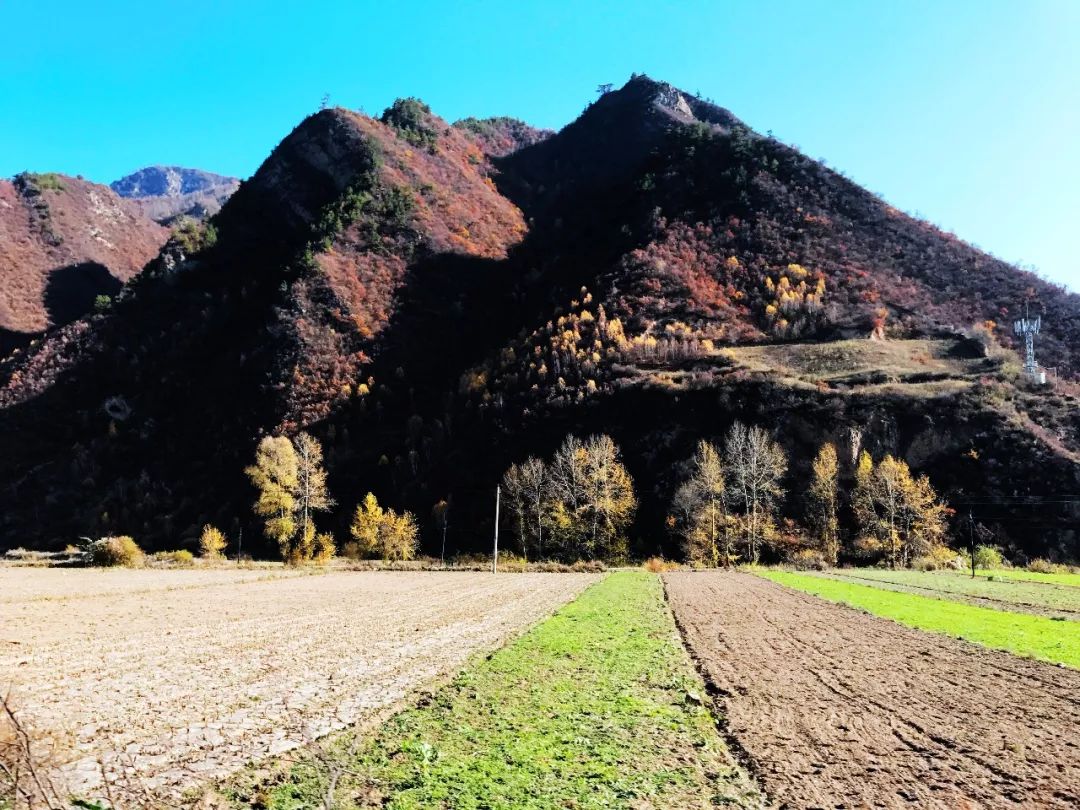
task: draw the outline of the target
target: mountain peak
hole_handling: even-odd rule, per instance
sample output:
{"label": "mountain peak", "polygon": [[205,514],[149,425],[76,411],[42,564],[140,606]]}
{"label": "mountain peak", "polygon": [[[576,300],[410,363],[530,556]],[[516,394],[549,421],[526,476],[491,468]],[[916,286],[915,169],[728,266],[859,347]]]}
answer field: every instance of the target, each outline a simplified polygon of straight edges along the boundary
{"label": "mountain peak", "polygon": [[117,195],[129,199],[149,217],[162,224],[169,224],[182,216],[204,219],[215,214],[239,186],[239,179],[196,169],[175,166],[155,165],[139,170],[111,183],[109,187]]}
{"label": "mountain peak", "polygon": [[655,111],[684,124],[696,122],[717,126],[726,129],[745,125],[730,111],[683,90],[670,83],[653,79],[644,74],[634,74],[621,88],[603,94],[589,109],[618,106],[639,108],[642,112]]}
{"label": "mountain peak", "polygon": [[110,184],[110,188],[120,196],[130,198],[163,197],[176,197],[197,192],[203,192],[226,186],[236,187],[237,179],[197,169],[175,166],[155,165],[140,169]]}

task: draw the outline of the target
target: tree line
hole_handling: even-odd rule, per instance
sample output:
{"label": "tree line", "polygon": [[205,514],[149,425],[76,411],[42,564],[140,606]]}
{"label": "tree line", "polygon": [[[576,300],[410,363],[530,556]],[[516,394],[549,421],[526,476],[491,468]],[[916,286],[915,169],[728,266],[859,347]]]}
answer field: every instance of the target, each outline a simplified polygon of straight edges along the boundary
{"label": "tree line", "polygon": [[[810,478],[801,492],[802,522],[780,516],[789,466],[787,454],[766,429],[734,422],[720,444],[701,439],[670,502],[666,525],[679,541],[687,562],[716,568],[760,560],[764,552],[782,560],[834,566],[842,556],[903,567],[944,550],[949,507],[940,500],[926,475],[914,477],[905,461],[886,455],[877,463],[865,449],[858,455],[850,485],[842,485],[837,447],[825,442],[812,461]],[[582,439],[569,434],[548,460],[532,456],[507,468],[501,482],[507,517],[524,559],[624,561],[628,555],[627,533],[638,510],[633,481],[611,436],[599,434]],[[258,442],[254,463],[244,470],[258,492],[253,511],[262,519],[264,535],[277,545],[286,563],[324,562],[340,552],[331,532],[317,530],[316,517],[332,508],[320,442],[304,432],[293,438],[272,435]],[[413,559],[418,551],[418,524],[413,514],[385,508],[370,491],[357,503],[341,553],[352,558]],[[449,504],[440,500],[432,512],[445,551]],[[209,526],[202,541],[208,556],[220,554],[226,539]],[[842,532],[841,523],[853,525],[854,531]]]}
{"label": "tree line", "polygon": [[[263,521],[263,530],[267,539],[277,544],[283,560],[292,565],[310,562],[325,562],[337,554],[339,548],[331,532],[317,532],[315,524],[316,514],[329,511],[336,503],[329,494],[321,444],[307,433],[299,433],[294,439],[284,436],[265,436],[257,446],[254,463],[244,471],[259,493],[253,510]],[[343,546],[342,551],[346,556],[357,558],[379,557],[388,560],[409,560],[415,556],[418,548],[418,527],[414,516],[409,512],[400,513],[381,507],[373,494],[368,492],[356,507],[349,529],[352,540]]]}
{"label": "tree line", "polygon": [[[783,560],[835,566],[842,555],[873,561],[883,560],[893,567],[906,567],[920,558],[931,557],[945,548],[947,519],[951,511],[939,498],[926,475],[914,478],[906,462],[887,454],[877,463],[865,449],[858,457],[851,491],[842,489],[836,445],[823,443],[811,464],[811,477],[803,494],[804,524],[778,518],[778,506],[787,493],[782,483],[789,466],[784,449],[763,429],[736,422],[729,430],[721,447],[702,439],[688,463],[689,472],[672,499],[667,525],[680,539],[688,562],[720,568],[740,562],[757,563],[766,547]],[[842,538],[840,515],[843,507],[849,506],[855,530],[845,545]]]}
{"label": "tree line", "polygon": [[601,434],[582,440],[569,435],[548,462],[532,456],[520,464],[512,464],[501,481],[523,557],[570,560],[622,560],[628,553],[626,531],[632,523],[637,507],[631,476],[622,462],[620,449],[609,436]]}

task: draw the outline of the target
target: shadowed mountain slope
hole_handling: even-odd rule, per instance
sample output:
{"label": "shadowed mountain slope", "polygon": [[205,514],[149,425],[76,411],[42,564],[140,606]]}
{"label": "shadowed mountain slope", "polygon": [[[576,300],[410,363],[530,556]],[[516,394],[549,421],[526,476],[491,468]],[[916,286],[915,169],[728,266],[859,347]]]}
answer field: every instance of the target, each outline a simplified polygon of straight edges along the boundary
{"label": "shadowed mountain slope", "polygon": [[23,346],[50,326],[65,324],[91,311],[96,295],[115,295],[121,283],[130,279],[159,251],[169,233],[106,187],[64,175],[23,173],[9,181],[0,179],[0,356],[13,347]]}
{"label": "shadowed mountain slope", "polygon": [[[0,483],[9,505],[0,517],[3,542],[59,544],[75,535],[124,531],[158,547],[189,541],[206,520],[256,536],[243,469],[264,433],[309,430],[323,440],[338,510],[323,521],[341,537],[352,506],[367,491],[425,517],[437,499],[452,499],[455,548],[472,548],[490,533],[490,491],[509,462],[550,452],[567,432],[608,431],[623,447],[641,499],[634,549],[672,552],[663,522],[681,464],[699,438],[719,438],[735,418],[772,427],[792,456],[790,512],[801,509],[799,482],[820,441],[903,455],[957,503],[1066,491],[1080,482],[1076,337],[1079,299],[888,206],[877,197],[778,141],[752,133],[729,112],[645,77],[598,99],[561,132],[549,136],[503,118],[447,125],[416,99],[399,100],[379,120],[336,108],[301,122],[206,227],[179,233],[108,313],[75,323],[0,368],[0,433],[13,449]],[[979,517],[1005,544],[1030,553],[1076,555],[1075,517],[1069,509],[1043,510],[1037,522],[1016,505],[981,509]],[[1005,324],[1026,300],[1046,315],[1039,351],[1068,378],[1037,390],[1020,377]]]}

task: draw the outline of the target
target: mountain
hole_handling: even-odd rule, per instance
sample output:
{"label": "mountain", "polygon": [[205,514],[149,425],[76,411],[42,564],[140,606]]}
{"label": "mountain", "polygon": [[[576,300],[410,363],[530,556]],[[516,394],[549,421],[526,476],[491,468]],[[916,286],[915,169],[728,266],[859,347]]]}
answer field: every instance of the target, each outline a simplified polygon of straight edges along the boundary
{"label": "mountain", "polygon": [[[772,427],[793,461],[787,512],[797,515],[810,457],[825,439],[842,448],[847,476],[857,449],[898,453],[1016,553],[1076,556],[1075,518],[1070,503],[1030,508],[1042,494],[1068,492],[1080,479],[1077,334],[1080,299],[909,216],[781,142],[753,133],[730,112],[639,75],[554,135],[503,118],[447,124],[416,99],[401,99],[377,119],[339,108],[321,111],[299,124],[211,221],[176,235],[108,311],[71,325],[0,366],[0,433],[10,461],[0,472],[0,542],[58,546],[81,534],[124,531],[157,548],[187,543],[207,520],[258,537],[243,471],[261,434],[309,430],[323,441],[338,510],[325,521],[341,535],[352,506],[367,491],[425,517],[438,499],[451,498],[459,549],[482,545],[490,527],[490,491],[509,462],[550,453],[566,433],[609,432],[622,447],[641,501],[633,542],[636,553],[673,552],[663,520],[683,462],[699,438],[720,438],[735,418]],[[1038,351],[1061,375],[1050,387],[1034,386],[1020,374],[1007,322],[1026,303],[1045,315]]]}
{"label": "mountain", "polygon": [[152,166],[141,169],[110,184],[110,188],[118,195],[131,200],[148,217],[162,224],[169,224],[183,216],[199,219],[205,219],[217,213],[226,200],[236,191],[240,183],[238,179],[195,169],[171,166]]}
{"label": "mountain", "polygon": [[10,180],[0,180],[0,356],[16,346],[22,346],[51,326],[66,324],[90,312],[98,295],[112,296],[158,252],[168,236],[167,230],[143,215],[136,206],[120,198],[106,187],[65,175],[23,173]]}

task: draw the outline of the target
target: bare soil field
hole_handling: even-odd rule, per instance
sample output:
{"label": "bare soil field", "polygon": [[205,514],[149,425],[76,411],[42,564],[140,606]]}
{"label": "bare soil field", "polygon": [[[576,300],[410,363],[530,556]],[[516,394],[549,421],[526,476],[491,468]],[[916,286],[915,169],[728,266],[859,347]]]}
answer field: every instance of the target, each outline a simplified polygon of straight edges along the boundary
{"label": "bare soil field", "polygon": [[183,569],[65,568],[58,568],[0,565],[0,603],[10,603],[73,598],[111,597],[115,595],[208,586],[218,584],[231,584],[293,576],[318,575],[322,570],[282,567]]}
{"label": "bare soil field", "polygon": [[1020,658],[937,635],[928,634],[804,594],[748,574],[711,572],[665,574],[667,591],[678,622],[715,695],[733,741],[742,749],[770,800],[783,807],[1080,807],[1080,672]]}
{"label": "bare soil field", "polygon": [[221,776],[253,760],[284,752],[329,732],[378,717],[426,682],[459,668],[471,654],[492,648],[552,612],[600,577],[588,574],[360,573],[266,577],[266,572],[175,571],[121,572],[103,578],[100,571],[0,570],[0,689],[8,688],[25,719],[36,731],[57,735],[69,745],[60,774],[67,786],[82,796],[100,791],[103,767],[112,783],[136,777],[156,790],[176,793],[193,782]]}

